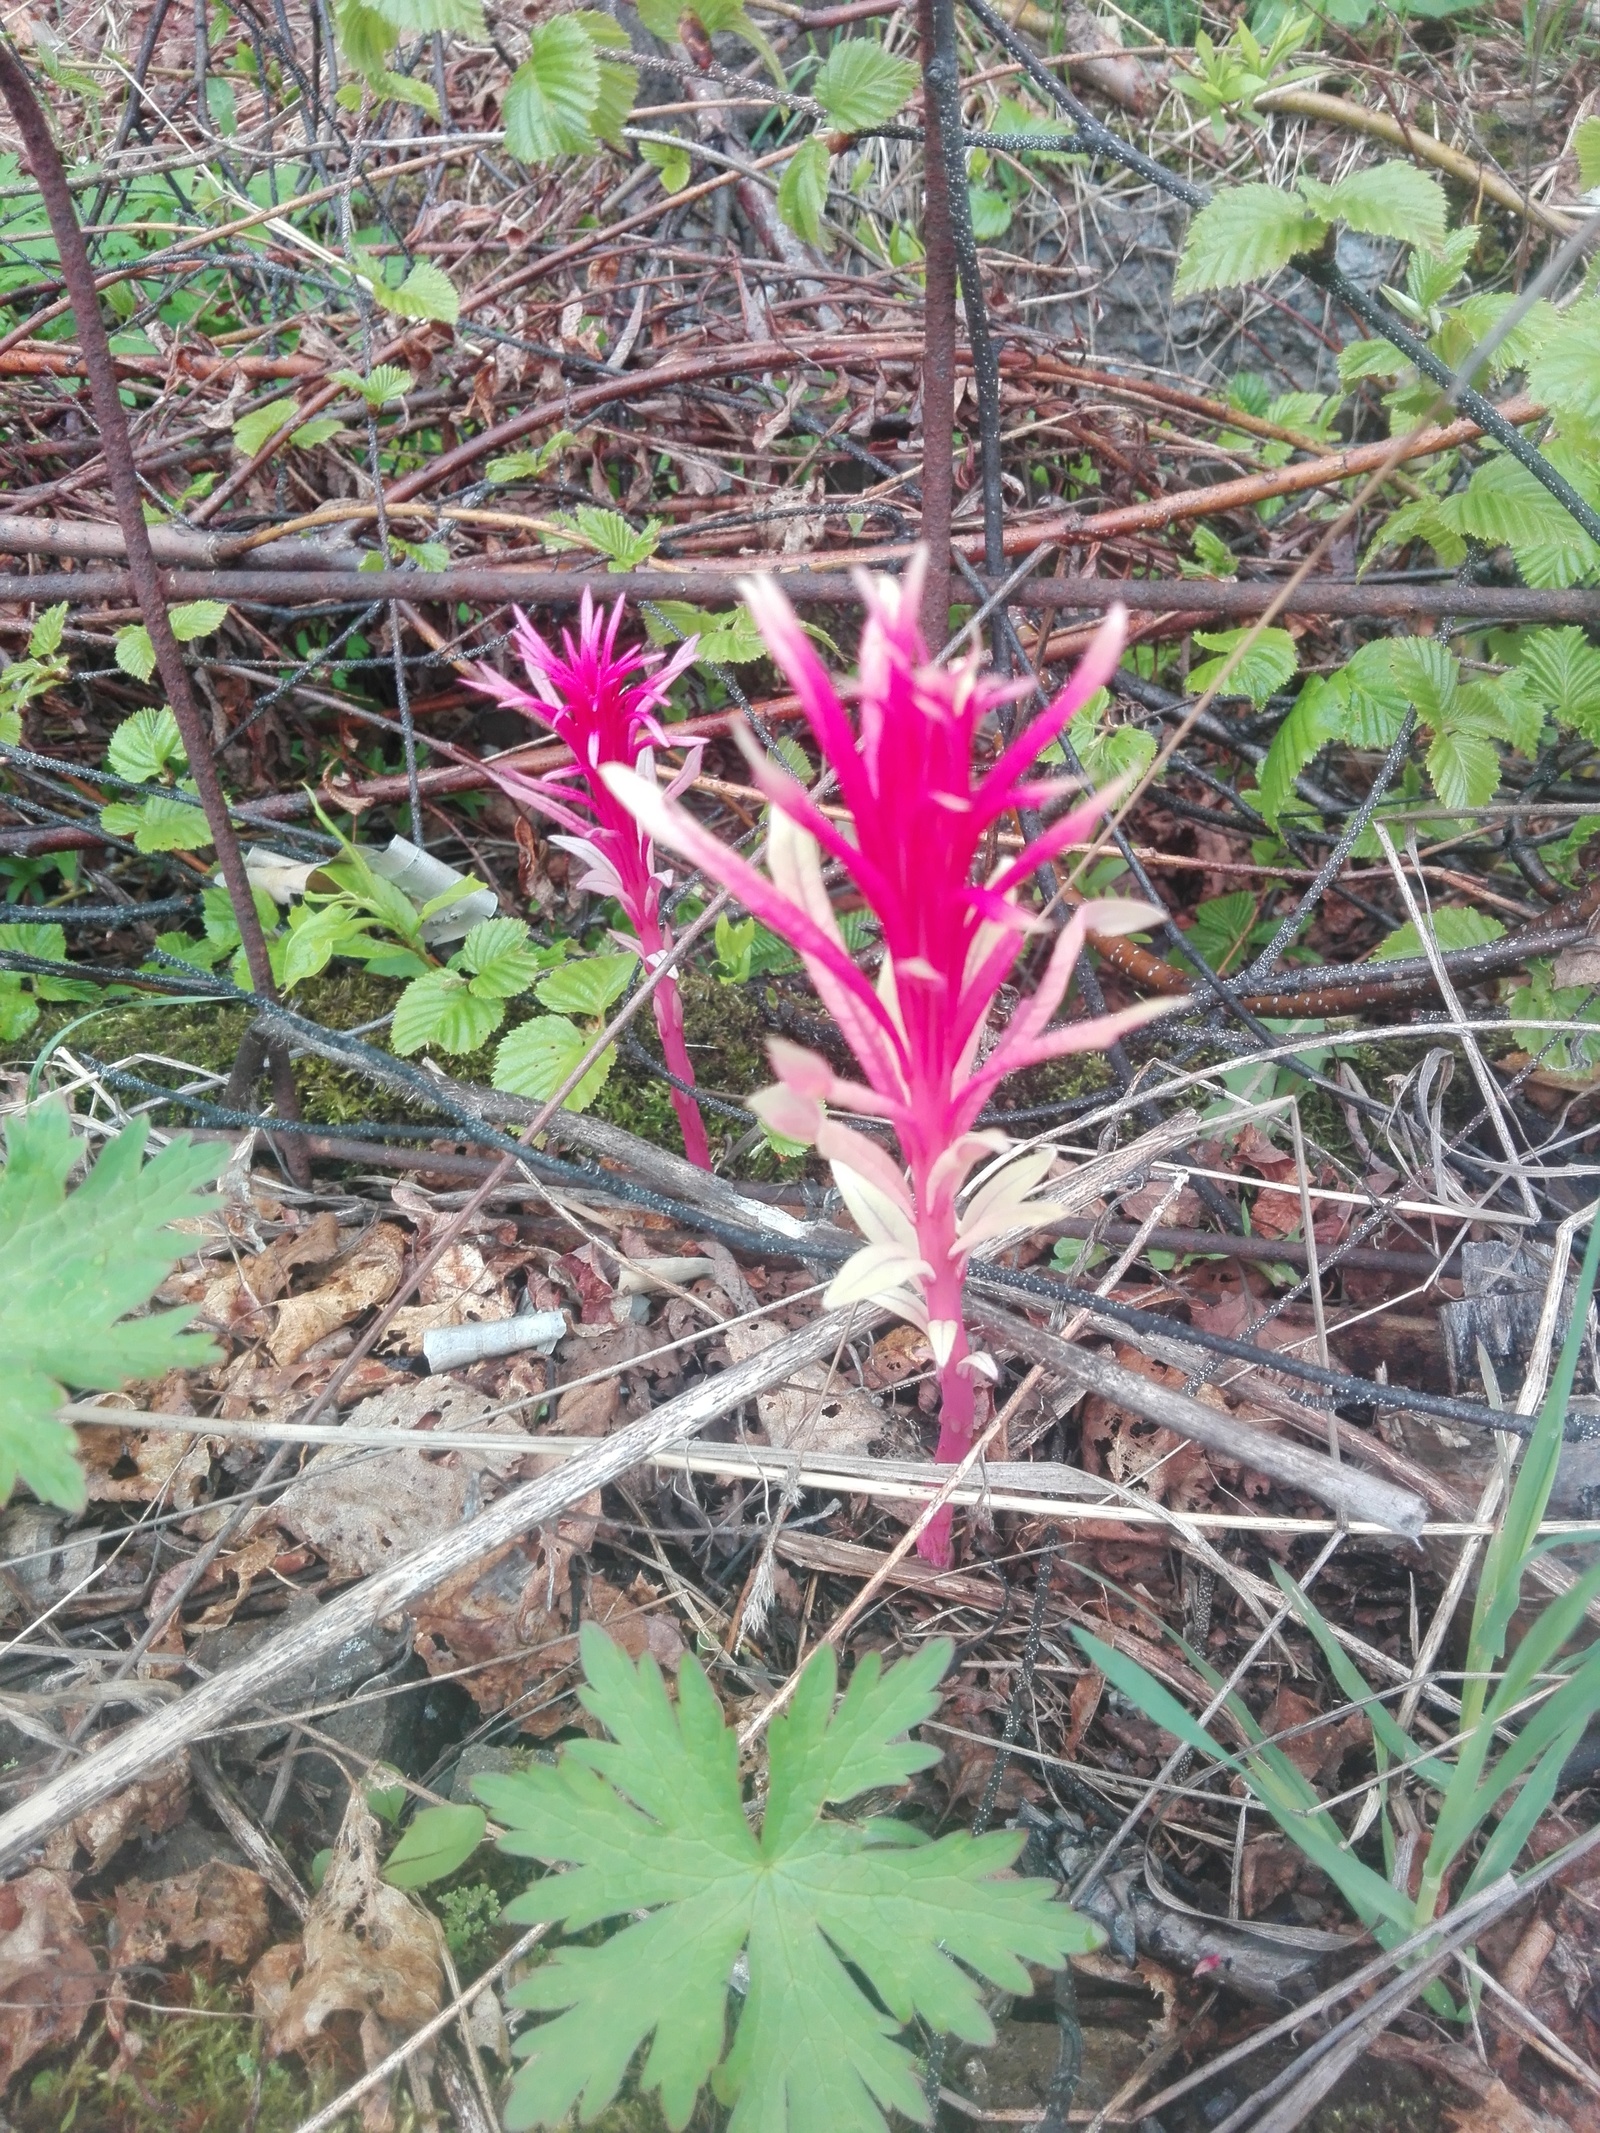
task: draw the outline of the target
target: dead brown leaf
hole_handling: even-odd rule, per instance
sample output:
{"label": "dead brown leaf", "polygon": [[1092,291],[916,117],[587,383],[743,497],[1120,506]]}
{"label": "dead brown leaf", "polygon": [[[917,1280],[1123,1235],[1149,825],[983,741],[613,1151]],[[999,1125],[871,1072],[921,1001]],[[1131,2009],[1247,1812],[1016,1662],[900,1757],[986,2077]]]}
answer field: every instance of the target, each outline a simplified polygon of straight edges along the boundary
{"label": "dead brown leaf", "polygon": [[[428,2020],[443,2003],[445,1977],[438,1926],[429,1913],[404,1893],[380,1880],[377,1824],[359,1789],[352,1792],[321,1890],[312,1903],[300,1939],[269,1948],[249,1977],[256,2014],[266,2024],[269,2055],[313,2053],[331,2020],[340,2014],[356,2016],[365,2065],[372,2068],[407,2033]],[[387,2133],[394,2123],[393,2097],[387,2085],[369,2094],[361,2120],[368,2133]]]}
{"label": "dead brown leaf", "polygon": [[97,1874],[126,1842],[137,1835],[159,1835],[181,1824],[189,1809],[189,1763],[186,1749],[182,1751],[150,1770],[145,1777],[91,1808],[51,1836],[45,1850],[46,1865],[60,1871],[71,1871],[80,1850],[88,1854],[86,1871]]}
{"label": "dead brown leaf", "polygon": [[1455,2133],[1570,2133],[1570,2128],[1561,2120],[1523,2104],[1501,2080],[1494,2080],[1480,2100],[1470,2106],[1448,2108],[1448,2116]]}
{"label": "dead brown leaf", "polygon": [[1292,1689],[1284,1687],[1279,1690],[1262,1726],[1269,1735],[1288,1735],[1276,1743],[1295,1767],[1325,1791],[1334,1785],[1345,1754],[1368,1740],[1368,1722],[1357,1712],[1337,1722],[1319,1722],[1318,1707]]}
{"label": "dead brown leaf", "polygon": [[[856,1389],[843,1370],[852,1367],[842,1361],[839,1371],[821,1363],[805,1365],[793,1371],[783,1385],[756,1396],[757,1416],[769,1443],[776,1448],[864,1454],[872,1442],[886,1435],[887,1418],[868,1395]],[[767,1320],[727,1326],[724,1338],[733,1363],[742,1362],[783,1338],[783,1330]]]}
{"label": "dead brown leaf", "polygon": [[264,1307],[276,1301],[286,1292],[296,1268],[324,1265],[337,1257],[341,1248],[337,1216],[325,1210],[301,1228],[283,1235],[255,1257],[241,1260],[210,1282],[204,1295],[204,1315],[224,1331],[241,1333],[251,1331]]}
{"label": "dead brown leaf", "polygon": [[111,1942],[119,1967],[161,1963],[171,1948],[188,1951],[202,1947],[236,1968],[250,1963],[261,1951],[270,1936],[266,1883],[255,1871],[218,1858],[184,1874],[154,1883],[130,1878],[116,1890]]}
{"label": "dead brown leaf", "polygon": [[399,1284],[404,1263],[405,1235],[395,1224],[377,1223],[338,1265],[334,1278],[305,1295],[286,1298],[277,1305],[277,1319],[267,1348],[280,1367],[296,1361],[318,1342],[367,1310],[385,1302]]}
{"label": "dead brown leaf", "polygon": [[20,2069],[42,2051],[67,2045],[77,2038],[96,1996],[101,1975],[95,1955],[83,1936],[83,1918],[64,1874],[43,1867],[0,1885],[0,2094]]}

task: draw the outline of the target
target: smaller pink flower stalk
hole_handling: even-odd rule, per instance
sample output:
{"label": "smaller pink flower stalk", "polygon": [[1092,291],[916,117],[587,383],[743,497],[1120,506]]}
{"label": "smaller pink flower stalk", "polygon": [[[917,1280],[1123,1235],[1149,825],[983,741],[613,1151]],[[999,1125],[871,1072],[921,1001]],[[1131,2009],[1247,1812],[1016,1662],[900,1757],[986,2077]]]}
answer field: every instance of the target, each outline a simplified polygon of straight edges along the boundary
{"label": "smaller pink flower stalk", "polygon": [[[573,765],[540,777],[488,760],[482,767],[507,795],[563,827],[550,841],[586,863],[577,886],[618,901],[634,933],[614,936],[652,968],[673,938],[660,913],[660,894],[672,877],[656,868],[650,834],[606,783],[606,771],[620,765],[655,790],[654,748],[669,739],[654,714],[676,678],[695,660],[698,639],[690,638],[666,661],[637,647],[616,651],[625,603],[620,597],[606,620],[584,590],[577,641],[563,632],[564,657],[543,639],[519,609],[513,639],[533,687],[533,694],[487,668],[477,668],[472,685],[552,730],[572,751]],[[678,1080],[692,1085],[695,1078],[686,1047],[681,996],[675,975],[668,974],[651,998],[666,1063]],[[672,1098],[689,1160],[708,1170],[712,1159],[697,1102],[675,1089]],[[674,797],[695,778],[703,748],[695,745],[668,791]]]}
{"label": "smaller pink flower stalk", "polygon": [[[1113,670],[1126,632],[1123,610],[1113,610],[1066,689],[975,779],[972,753],[984,717],[1025,687],[980,679],[975,657],[948,668],[931,662],[917,623],[926,557],[919,553],[902,580],[859,578],[867,611],[858,678],[859,742],[837,690],[774,581],[759,578],[743,589],[770,652],[796,691],[852,820],[847,829],[824,813],[797,782],[751,749],[752,771],[772,805],[767,877],[726,847],[651,780],[611,767],[605,779],[654,837],[718,880],[795,949],[862,1069],[863,1081],[843,1079],[821,1055],[781,1039],[768,1044],[778,1082],[751,1101],[774,1132],[819,1147],[866,1241],[829,1286],[829,1304],[872,1299],[926,1330],[940,1376],[939,1462],[957,1462],[974,1438],[977,1373],[993,1376],[993,1364],[970,1349],[963,1320],[963,1279],[973,1250],[1037,1226],[1036,1192],[1057,1160],[1054,1148],[1013,1144],[974,1125],[998,1083],[1021,1068],[1064,1054],[1102,1049],[1167,1006],[1159,1001],[1050,1029],[1088,932],[1126,934],[1158,917],[1146,904],[1113,899],[1080,906],[1058,934],[1042,980],[997,1037],[988,1027],[993,1004],[1038,920],[1018,899],[1039,865],[1081,840],[1115,794],[1089,798],[979,880],[974,873],[991,828],[1008,815],[1058,799],[1071,783],[1027,781],[1026,771]],[[848,871],[881,926],[884,955],[875,986],[856,965],[842,940],[820,866],[823,851]],[[874,1140],[828,1116],[825,1105],[891,1124],[910,1175]],[[940,1565],[950,1561],[950,1516],[943,1512],[924,1532],[920,1553]]]}

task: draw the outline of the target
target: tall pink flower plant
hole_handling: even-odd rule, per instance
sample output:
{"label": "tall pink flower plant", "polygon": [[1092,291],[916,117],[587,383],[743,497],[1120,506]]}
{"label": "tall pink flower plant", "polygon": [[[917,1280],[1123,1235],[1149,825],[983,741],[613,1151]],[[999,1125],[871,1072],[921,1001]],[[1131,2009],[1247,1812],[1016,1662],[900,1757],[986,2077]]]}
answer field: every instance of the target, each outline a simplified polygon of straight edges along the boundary
{"label": "tall pink flower plant", "polygon": [[[649,833],[606,783],[606,772],[619,765],[655,789],[654,748],[668,739],[654,713],[696,654],[697,638],[686,641],[667,661],[638,647],[616,650],[624,608],[621,597],[605,619],[584,590],[577,640],[564,631],[559,654],[517,609],[513,641],[532,685],[532,693],[485,667],[477,670],[474,685],[555,733],[571,749],[573,764],[541,777],[489,760],[482,766],[508,796],[562,826],[550,841],[585,863],[576,886],[616,900],[633,931],[632,941],[649,970],[671,945],[671,932],[661,915],[660,898],[671,877],[657,868]],[[686,1047],[681,994],[671,973],[658,986],[651,1000],[667,1066],[679,1081],[692,1085],[695,1077]],[[671,1096],[689,1160],[709,1169],[710,1153],[703,1120],[694,1098],[674,1089]],[[695,746],[669,790],[674,795],[695,778],[702,750]]]}
{"label": "tall pink flower plant", "polygon": [[[971,1444],[978,1410],[974,1375],[992,1367],[969,1347],[961,1302],[968,1259],[976,1248],[1026,1229],[1037,1211],[1028,1204],[1057,1160],[1054,1148],[1012,1144],[975,1123],[999,1082],[1020,1069],[1063,1054],[1102,1049],[1164,1007],[1160,1002],[1052,1028],[1088,931],[1117,935],[1149,924],[1157,915],[1146,904],[1114,900],[1081,905],[1058,934],[1041,980],[1000,1031],[990,1025],[996,997],[1040,920],[1020,899],[1040,864],[1080,841],[1110,796],[1089,799],[982,875],[979,858],[1001,818],[1060,798],[1060,781],[1029,781],[1030,767],[1113,670],[1126,633],[1123,611],[1113,610],[1065,690],[982,770],[973,760],[980,725],[1020,689],[980,677],[975,657],[949,667],[931,662],[917,622],[925,560],[919,554],[902,581],[860,579],[867,612],[857,682],[837,689],[774,581],[758,578],[743,589],[768,648],[796,691],[850,819],[839,823],[770,760],[751,760],[772,809],[766,876],[730,850],[649,779],[612,767],[606,781],[652,836],[722,883],[796,950],[861,1069],[861,1081],[842,1077],[823,1056],[781,1038],[768,1044],[778,1082],[752,1100],[772,1130],[820,1149],[866,1241],[829,1287],[830,1303],[873,1299],[926,1330],[940,1377],[939,1461],[956,1462]],[[874,985],[845,947],[821,870],[824,853],[846,870],[880,924],[884,952]],[[827,1108],[889,1123],[905,1161],[904,1173],[879,1142],[837,1120]],[[920,1551],[938,1564],[950,1561],[950,1519],[944,1513],[926,1529]],[[846,694],[858,704],[859,738],[846,712]]]}

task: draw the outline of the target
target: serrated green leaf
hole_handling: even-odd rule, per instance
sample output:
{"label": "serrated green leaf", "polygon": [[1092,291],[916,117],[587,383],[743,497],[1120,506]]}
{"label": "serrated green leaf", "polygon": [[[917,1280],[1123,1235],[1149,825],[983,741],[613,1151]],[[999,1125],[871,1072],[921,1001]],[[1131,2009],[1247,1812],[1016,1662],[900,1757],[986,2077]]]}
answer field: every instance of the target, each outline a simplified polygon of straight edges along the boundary
{"label": "serrated green leaf", "polygon": [[[1015,1835],[905,1843],[904,1825],[823,1819],[822,1810],[874,1785],[898,1784],[937,1755],[903,1735],[930,1714],[951,1647],[940,1641],[884,1674],[875,1655],[864,1661],[836,1710],[832,1651],[825,1648],[804,1672],[788,1714],[773,1725],[767,1812],[758,1841],[743,1810],[736,1743],[695,1660],[683,1661],[675,1710],[652,1659],[635,1667],[591,1624],[583,1629],[584,1703],[612,1738],[565,1745],[556,1768],[476,1780],[476,1790],[507,1829],[502,1848],[569,1868],[541,1878],[509,1910],[517,1920],[561,1920],[574,1932],[603,1918],[647,1911],[596,1946],[565,1944],[515,1992],[519,2002],[557,2017],[522,2035],[516,2049],[529,2061],[513,2088],[507,2126],[562,2125],[576,2102],[588,2120],[607,2105],[645,2041],[640,2087],[657,2090],[669,2127],[683,2128],[708,2077],[733,2111],[728,2133],[885,2133],[884,2108],[927,2119],[914,2061],[896,2033],[915,2019],[978,2043],[994,2034],[972,1973],[1003,1990],[1027,1990],[1027,1962],[1055,1966],[1098,1943],[1099,1929],[1055,1901],[1041,1881],[996,1879],[1017,1852]],[[750,1979],[731,2050],[722,2064],[731,1967],[743,1947]],[[867,1980],[877,2004],[867,1998],[845,1963]]]}
{"label": "serrated green leaf", "polygon": [[557,17],[541,24],[532,34],[528,56],[518,68],[506,90],[503,111],[507,149],[521,161],[532,164],[587,151],[594,146],[593,120],[601,89],[598,52],[588,32],[570,17]]}
{"label": "serrated green leaf", "polygon": [[609,570],[616,572],[635,569],[655,553],[662,531],[662,521],[649,518],[643,528],[636,531],[618,511],[594,505],[579,505],[570,514],[570,523],[586,542],[607,558]]}
{"label": "serrated green leaf", "polygon": [[916,66],[889,53],[876,40],[862,35],[837,42],[814,79],[811,92],[834,126],[849,133],[886,124],[902,109],[918,82]]}
{"label": "serrated green leaf", "polygon": [[623,129],[638,99],[638,69],[603,57],[599,61],[599,91],[590,122],[596,139],[620,151],[625,149],[626,141]]}
{"label": "serrated green leaf", "polygon": [[540,980],[534,989],[541,1004],[563,1015],[581,1015],[597,1019],[621,996],[638,966],[638,958],[628,952],[619,952],[569,961]]}
{"label": "serrated green leaf", "polygon": [[1425,759],[1427,770],[1437,796],[1448,807],[1469,808],[1484,806],[1493,796],[1500,782],[1500,757],[1494,742],[1476,733],[1447,728],[1434,734]]}
{"label": "serrated green leaf", "polygon": [[123,778],[136,783],[156,783],[171,769],[187,769],[187,758],[175,715],[168,706],[142,709],[120,723],[108,743],[106,757],[109,767]]}
{"label": "serrated green leaf", "polygon": [[679,192],[689,183],[691,174],[691,159],[687,148],[656,141],[637,142],[641,158],[658,171],[664,190],[671,195]]}
{"label": "serrated green leaf", "polygon": [[293,397],[283,397],[247,413],[233,425],[232,438],[236,450],[245,458],[254,458],[270,438],[294,418],[299,403]]}
{"label": "serrated green leaf", "polygon": [[192,642],[215,632],[228,615],[228,603],[211,600],[200,600],[169,609],[168,620],[175,638],[181,643]]}
{"label": "serrated green leaf", "polygon": [[1313,250],[1320,244],[1326,225],[1303,201],[1272,186],[1254,184],[1221,191],[1196,217],[1187,235],[1173,287],[1174,300],[1267,277],[1299,253]]}
{"label": "serrated green leaf", "polygon": [[1320,675],[1308,680],[1295,704],[1277,730],[1258,775],[1260,811],[1269,824],[1276,827],[1285,806],[1295,797],[1295,782],[1301,772],[1329,742],[1342,736],[1344,705],[1342,693]]}
{"label": "serrated green leaf", "polygon": [[[1485,945],[1504,936],[1505,925],[1488,914],[1469,908],[1446,907],[1433,912],[1431,921],[1434,938],[1441,949],[1448,951]],[[1385,938],[1373,951],[1370,960],[1381,962],[1421,956],[1425,951],[1416,923],[1408,920]]]}
{"label": "serrated green leaf", "polygon": [[454,325],[460,316],[460,295],[448,275],[430,260],[417,260],[398,287],[391,287],[375,275],[372,279],[372,295],[380,307],[398,316],[430,320]]}
{"label": "serrated green leaf", "polygon": [[1437,251],[1446,240],[1447,204],[1440,182],[1404,160],[1392,160],[1352,173],[1330,186],[1305,176],[1297,181],[1298,188],[1315,215],[1324,222],[1339,221],[1364,234],[1396,238]]}
{"label": "serrated green leaf", "polygon": [[1475,470],[1465,492],[1453,500],[1460,532],[1491,545],[1510,546],[1523,576],[1530,584],[1565,585],[1578,583],[1600,571],[1600,551],[1560,504],[1531,473],[1506,455],[1497,455]]}
{"label": "serrated green leaf", "polygon": [[342,369],[331,372],[331,381],[357,394],[371,407],[379,409],[401,398],[412,389],[415,381],[411,371],[394,365],[376,365],[366,378],[352,371]]}
{"label": "serrated green leaf", "polygon": [[1521,633],[1514,649],[1519,671],[1525,674],[1558,720],[1593,740],[1600,741],[1600,653],[1577,625],[1535,629]]}
{"label": "serrated green leaf", "polygon": [[396,30],[414,34],[456,33],[483,40],[487,36],[480,0],[371,0],[373,4]]}
{"label": "serrated green leaf", "polygon": [[651,607],[681,634],[676,637],[657,620],[655,614],[645,614],[646,629],[654,644],[675,644],[690,637],[698,638],[697,660],[710,665],[736,665],[752,663],[767,657],[765,645],[747,609],[742,607],[720,612],[707,611],[687,602],[665,600],[651,602]]}
{"label": "serrated green leaf", "polygon": [[390,1049],[404,1057],[430,1045],[455,1056],[476,1051],[496,1032],[504,1018],[504,1006],[500,998],[478,993],[466,977],[453,970],[431,970],[409,983],[397,1002],[389,1033]]}
{"label": "serrated green leaf", "polygon": [[6,1121],[7,1162],[0,1176],[0,1496],[8,1496],[20,1476],[46,1502],[80,1510],[86,1497],[72,1433],[54,1418],[65,1387],[113,1391],[132,1378],[154,1378],[215,1359],[210,1341],[181,1331],[193,1314],[192,1306],[132,1319],[195,1241],[169,1226],[180,1219],[190,1223],[217,1202],[201,1190],[218,1176],[227,1150],[177,1137],[148,1164],[141,1163],[149,1126],[142,1119],[106,1143],[81,1184],[69,1197],[66,1179],[85,1152],[62,1105],[52,1101]]}
{"label": "serrated green leaf", "polygon": [[387,69],[373,85],[374,95],[381,101],[385,99],[422,110],[437,121],[440,115],[438,92],[430,83]]}
{"label": "serrated green leaf", "polygon": [[1361,340],[1345,345],[1339,352],[1337,364],[1340,383],[1347,388],[1366,377],[1392,378],[1398,376],[1406,366],[1404,357],[1386,340]]}
{"label": "serrated green leaf", "polygon": [[528,990],[540,972],[541,962],[525,923],[518,919],[498,918],[479,922],[469,930],[454,961],[472,973],[472,990],[483,998],[511,998]]}
{"label": "serrated green leaf", "polygon": [[[1285,630],[1270,627],[1263,630],[1249,643],[1250,631],[1244,628],[1219,632],[1195,632],[1195,642],[1220,656],[1192,668],[1189,679],[1191,688],[1201,693],[1220,681],[1225,694],[1247,696],[1259,709],[1270,697],[1284,689],[1297,671],[1298,659],[1294,638]],[[1242,651],[1229,670],[1229,657],[1248,643],[1248,648]]]}
{"label": "serrated green leaf", "polygon": [[155,651],[148,631],[143,624],[126,625],[116,633],[113,646],[115,663],[133,678],[142,682],[148,681],[155,672]]}
{"label": "serrated green leaf", "polygon": [[424,1807],[419,1810],[389,1856],[383,1870],[383,1880],[398,1889],[416,1889],[448,1877],[464,1865],[483,1840],[487,1819],[482,1809],[465,1803]]}
{"label": "serrated green leaf", "polygon": [[288,990],[325,969],[334,956],[354,953],[369,944],[369,922],[336,898],[318,906],[300,905],[291,910],[280,959],[280,983]]}
{"label": "serrated green leaf", "polygon": [[[554,1014],[534,1018],[508,1033],[497,1049],[492,1077],[494,1087],[543,1102],[550,1099],[583,1057],[593,1039],[563,1016]],[[615,1058],[615,1046],[609,1046],[564,1101],[564,1107],[581,1113],[596,1099],[608,1080]]]}
{"label": "serrated green leaf", "polygon": [[28,650],[30,657],[41,660],[52,657],[61,647],[68,610],[66,601],[51,607],[38,617],[28,638]]}
{"label": "serrated green leaf", "polygon": [[826,203],[830,159],[826,143],[820,135],[813,135],[802,143],[784,167],[777,191],[777,205],[780,216],[788,228],[805,243],[817,245],[823,236],[822,218]]}
{"label": "serrated green leaf", "polygon": [[364,4],[364,0],[337,0],[335,12],[335,31],[340,52],[354,71],[369,82],[381,80],[386,70],[385,63],[397,40],[396,29],[376,7]]}
{"label": "serrated green leaf", "polygon": [[1588,192],[1600,187],[1600,116],[1584,119],[1575,130],[1570,144],[1578,164],[1580,185]]}
{"label": "serrated green leaf", "polygon": [[295,449],[309,450],[330,441],[341,432],[344,426],[342,419],[335,416],[323,416],[306,423],[293,432],[289,441]]}
{"label": "serrated green leaf", "polygon": [[1600,296],[1588,298],[1563,315],[1528,364],[1529,391],[1559,413],[1589,425],[1600,424]]}
{"label": "serrated green leaf", "polygon": [[111,835],[131,839],[138,850],[150,854],[171,851],[198,851],[209,847],[213,840],[202,808],[186,804],[174,797],[157,796],[140,802],[113,802],[100,810],[100,825]]}
{"label": "serrated green leaf", "polygon": [[978,243],[996,242],[1008,233],[1012,218],[1011,206],[1001,193],[985,185],[968,185],[968,205],[974,238]]}

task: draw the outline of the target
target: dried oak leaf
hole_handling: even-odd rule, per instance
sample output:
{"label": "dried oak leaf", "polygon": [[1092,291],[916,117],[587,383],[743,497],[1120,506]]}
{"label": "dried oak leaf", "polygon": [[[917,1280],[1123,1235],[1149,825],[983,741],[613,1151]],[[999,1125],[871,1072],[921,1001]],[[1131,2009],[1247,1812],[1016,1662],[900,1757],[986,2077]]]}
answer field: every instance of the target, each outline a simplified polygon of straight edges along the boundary
{"label": "dried oak leaf", "polygon": [[[375,2066],[401,2038],[427,2021],[443,2003],[445,1980],[440,1932],[433,1917],[405,1893],[380,1879],[377,1822],[358,1789],[352,1792],[321,1890],[312,1902],[299,1940],[270,1947],[253,1968],[249,1979],[256,2015],[266,2025],[268,2054],[313,2053],[331,2019],[342,2014],[357,2017],[365,2066]],[[373,2092],[362,2118],[370,2133],[380,2133],[393,2124],[393,2099],[386,2088]]]}
{"label": "dried oak leaf", "polygon": [[156,1882],[129,1879],[116,1889],[112,1941],[119,1967],[161,1963],[171,1948],[187,1951],[203,1947],[231,1966],[244,1967],[262,1951],[270,1935],[266,1883],[255,1871],[218,1858],[184,1874]]}
{"label": "dried oak leaf", "polygon": [[83,1919],[63,1873],[40,1868],[0,1885],[0,2094],[20,2068],[43,2051],[71,2044],[78,2036],[98,1991],[101,1973],[95,1956],[83,1936]]}
{"label": "dried oak leaf", "polygon": [[404,1264],[405,1235],[396,1225],[380,1223],[371,1228],[339,1264],[332,1279],[307,1294],[286,1298],[277,1305],[277,1319],[267,1348],[280,1367],[296,1361],[323,1338],[389,1298],[399,1284]]}

